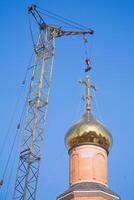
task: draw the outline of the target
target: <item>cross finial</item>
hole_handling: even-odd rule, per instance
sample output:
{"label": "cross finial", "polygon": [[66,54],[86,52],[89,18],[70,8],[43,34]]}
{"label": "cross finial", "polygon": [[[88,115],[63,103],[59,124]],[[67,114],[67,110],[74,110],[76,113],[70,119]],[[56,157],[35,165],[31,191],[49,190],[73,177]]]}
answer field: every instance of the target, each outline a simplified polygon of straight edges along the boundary
{"label": "cross finial", "polygon": [[85,85],[86,87],[86,95],[85,99],[86,103],[86,112],[89,112],[91,109],[90,102],[91,96],[90,92],[91,94],[91,86],[89,76],[87,76],[85,80],[81,80],[80,83]]}

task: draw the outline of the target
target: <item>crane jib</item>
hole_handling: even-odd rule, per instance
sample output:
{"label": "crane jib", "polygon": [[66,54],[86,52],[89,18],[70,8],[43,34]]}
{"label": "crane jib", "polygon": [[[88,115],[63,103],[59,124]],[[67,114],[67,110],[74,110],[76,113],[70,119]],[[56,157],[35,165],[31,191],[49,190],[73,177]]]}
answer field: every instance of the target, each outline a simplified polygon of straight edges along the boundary
{"label": "crane jib", "polygon": [[42,154],[42,145],[44,137],[44,131],[46,122],[47,110],[49,102],[49,98],[51,85],[53,65],[54,58],[55,42],[56,37],[72,35],[92,34],[95,32],[91,29],[81,30],[64,30],[60,28],[54,27],[48,25],[44,22],[43,18],[38,11],[37,6],[33,5],[28,8],[28,13],[32,15],[36,21],[39,28],[39,33],[37,42],[34,45],[35,55],[32,74],[27,103],[27,107],[26,111],[22,134],[22,140],[18,165],[16,179],[13,196],[13,200],[35,200],[36,198],[37,188],[39,173],[40,162]]}

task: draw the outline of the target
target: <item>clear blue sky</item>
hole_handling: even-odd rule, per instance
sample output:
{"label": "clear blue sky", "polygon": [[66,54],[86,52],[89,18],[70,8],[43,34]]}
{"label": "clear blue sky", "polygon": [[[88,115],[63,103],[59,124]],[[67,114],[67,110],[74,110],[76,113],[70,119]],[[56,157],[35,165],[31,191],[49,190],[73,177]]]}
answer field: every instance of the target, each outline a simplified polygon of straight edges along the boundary
{"label": "clear blue sky", "polygon": [[[65,1],[61,0],[40,0],[36,1],[24,0],[14,0],[10,1],[2,0],[0,4],[0,83],[1,98],[0,105],[0,147],[2,146],[3,140],[9,126],[11,118],[17,99],[21,94],[20,102],[10,129],[9,135],[6,139],[3,151],[0,156],[0,176],[1,178],[9,152],[10,146],[15,134],[15,126],[18,121],[24,101],[26,90],[22,88],[20,83],[24,76],[32,51],[32,44],[28,26],[27,7],[29,4],[34,3],[41,7],[95,29],[95,34],[92,39],[93,45],[92,53],[91,57],[92,61],[92,82],[98,86],[97,97],[99,112],[95,103],[93,103],[93,111],[96,118],[100,119],[100,112],[102,121],[111,132],[113,136],[113,147],[109,155],[108,166],[109,185],[112,190],[120,195],[123,200],[130,200],[134,199],[133,185],[134,175],[133,171],[134,169],[134,133],[134,119],[133,115],[134,111],[134,51],[134,1],[130,0],[100,0],[72,0]],[[62,39],[58,39],[56,43],[56,50],[52,86],[45,133],[45,141],[43,147],[43,156],[41,164],[38,191],[38,200],[49,199],[56,199],[56,197],[68,188],[68,177],[69,171],[68,154],[64,144],[64,137],[69,127],[78,119],[82,116],[84,108],[80,98],[84,91],[78,83],[79,79],[84,77],[83,67],[84,65],[84,50],[82,37],[70,37]],[[16,151],[18,152],[21,136],[20,132],[14,150],[5,179],[5,183],[0,192],[0,199],[4,199],[11,200],[15,177],[18,157]],[[6,189],[10,178],[9,190]],[[10,174],[13,161],[15,164]]]}

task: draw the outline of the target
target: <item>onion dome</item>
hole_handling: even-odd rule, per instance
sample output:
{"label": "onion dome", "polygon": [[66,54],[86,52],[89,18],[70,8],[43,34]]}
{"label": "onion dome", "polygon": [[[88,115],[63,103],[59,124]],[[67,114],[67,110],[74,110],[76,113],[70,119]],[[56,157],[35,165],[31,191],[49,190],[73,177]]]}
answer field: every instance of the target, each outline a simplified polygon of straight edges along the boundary
{"label": "onion dome", "polygon": [[69,150],[77,146],[84,145],[95,145],[100,147],[106,150],[107,152],[108,153],[112,145],[112,137],[110,133],[104,126],[102,126],[104,125],[94,118],[90,111],[89,111],[85,113],[85,114],[80,121],[79,121],[71,127],[66,135],[65,139],[65,143],[68,150]]}

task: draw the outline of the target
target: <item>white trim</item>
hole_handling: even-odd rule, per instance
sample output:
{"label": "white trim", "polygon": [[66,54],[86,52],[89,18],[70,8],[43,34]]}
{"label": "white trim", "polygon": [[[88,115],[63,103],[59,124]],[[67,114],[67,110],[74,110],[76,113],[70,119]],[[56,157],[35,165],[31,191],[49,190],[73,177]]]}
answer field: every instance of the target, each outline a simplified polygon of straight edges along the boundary
{"label": "white trim", "polygon": [[96,192],[100,192],[105,194],[109,194],[107,195],[117,198],[118,199],[120,198],[116,196],[108,193],[100,190],[98,190],[94,191],[96,190],[92,191],[74,191],[74,193],[81,192],[85,193],[84,192],[90,193],[91,192],[91,193],[94,192],[92,193]]}

